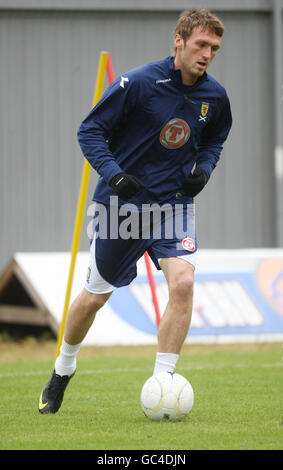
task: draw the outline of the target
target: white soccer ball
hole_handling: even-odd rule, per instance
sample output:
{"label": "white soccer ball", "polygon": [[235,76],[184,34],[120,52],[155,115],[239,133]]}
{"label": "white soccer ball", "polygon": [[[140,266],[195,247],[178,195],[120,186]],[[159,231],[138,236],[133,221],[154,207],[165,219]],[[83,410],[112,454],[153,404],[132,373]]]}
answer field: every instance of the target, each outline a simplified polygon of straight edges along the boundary
{"label": "white soccer ball", "polygon": [[166,420],[177,421],[185,418],[192,409],[194,401],[194,394],[193,389],[189,381],[184,377],[177,373],[161,372],[150,377],[144,384],[141,393],[141,405],[144,412],[145,416],[153,420],[159,421]]}

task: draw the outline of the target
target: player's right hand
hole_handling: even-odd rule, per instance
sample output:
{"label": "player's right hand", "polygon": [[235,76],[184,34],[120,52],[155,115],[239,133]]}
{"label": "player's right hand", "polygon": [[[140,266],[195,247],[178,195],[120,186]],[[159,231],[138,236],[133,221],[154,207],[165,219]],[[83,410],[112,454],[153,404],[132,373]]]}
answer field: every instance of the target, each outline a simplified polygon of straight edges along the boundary
{"label": "player's right hand", "polygon": [[120,173],[115,175],[110,182],[110,186],[115,194],[121,199],[125,201],[129,199],[138,193],[142,189],[146,187],[136,176],[125,173]]}
{"label": "player's right hand", "polygon": [[195,197],[203,189],[206,184],[208,180],[208,178],[206,172],[202,168],[198,167],[196,167],[193,173],[190,177],[184,179],[183,184],[183,188],[187,195],[191,197]]}

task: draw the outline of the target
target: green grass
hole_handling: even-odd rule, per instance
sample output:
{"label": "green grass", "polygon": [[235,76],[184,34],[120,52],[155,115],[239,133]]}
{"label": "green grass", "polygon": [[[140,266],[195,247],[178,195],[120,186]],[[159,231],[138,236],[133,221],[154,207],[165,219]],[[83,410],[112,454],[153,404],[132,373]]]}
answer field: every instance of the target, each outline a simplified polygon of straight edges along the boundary
{"label": "green grass", "polygon": [[144,382],[152,373],[154,358],[153,348],[110,349],[90,349],[78,357],[78,371],[67,388],[62,407],[56,415],[41,415],[38,411],[38,401],[41,390],[49,377],[52,366],[52,359],[32,359],[23,353],[24,359],[14,358],[0,362],[0,449],[11,450],[91,449],[104,450],[146,450],[283,450],[283,351],[280,344],[260,346],[213,346],[185,347],[178,364],[178,371],[189,379],[195,391],[195,402],[191,413],[181,422],[154,422],[144,417],[140,405],[140,391]]}

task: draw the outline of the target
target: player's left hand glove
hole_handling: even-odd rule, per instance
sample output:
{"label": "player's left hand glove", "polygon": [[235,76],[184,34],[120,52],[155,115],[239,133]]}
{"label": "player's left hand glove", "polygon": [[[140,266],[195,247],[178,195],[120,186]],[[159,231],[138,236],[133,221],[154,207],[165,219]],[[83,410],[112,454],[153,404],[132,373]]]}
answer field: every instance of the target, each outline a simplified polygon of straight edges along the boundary
{"label": "player's left hand glove", "polygon": [[206,184],[208,180],[208,178],[206,172],[202,168],[198,167],[196,167],[193,173],[190,177],[184,179],[183,184],[183,188],[186,194],[191,197],[195,197],[198,193],[199,194]]}

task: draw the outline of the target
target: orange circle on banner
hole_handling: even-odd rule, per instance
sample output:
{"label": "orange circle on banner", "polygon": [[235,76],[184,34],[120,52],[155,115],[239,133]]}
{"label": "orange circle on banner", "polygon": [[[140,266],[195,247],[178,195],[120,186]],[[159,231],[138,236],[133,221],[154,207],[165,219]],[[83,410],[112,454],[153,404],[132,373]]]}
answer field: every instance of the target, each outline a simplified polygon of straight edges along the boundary
{"label": "orange circle on banner", "polygon": [[266,299],[272,306],[277,312],[283,315],[283,259],[276,259],[269,259],[261,263],[256,273],[256,279],[259,287],[262,293]]}

